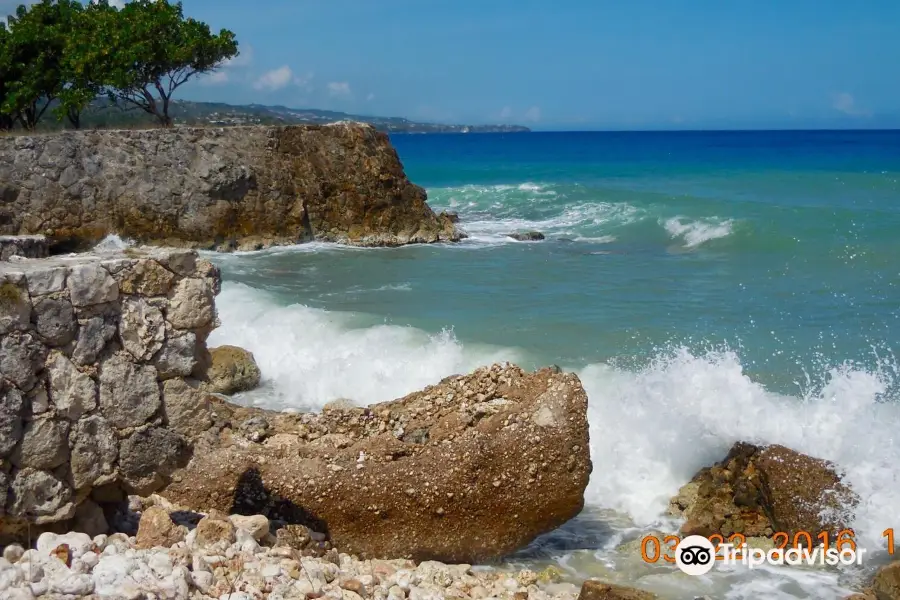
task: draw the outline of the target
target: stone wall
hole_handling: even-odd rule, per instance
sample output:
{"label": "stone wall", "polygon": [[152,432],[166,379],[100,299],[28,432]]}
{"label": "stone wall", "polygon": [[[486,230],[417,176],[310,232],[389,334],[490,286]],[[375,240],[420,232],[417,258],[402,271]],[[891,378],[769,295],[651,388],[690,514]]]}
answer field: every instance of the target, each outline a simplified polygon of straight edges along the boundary
{"label": "stone wall", "polygon": [[110,233],[151,244],[216,249],[250,249],[315,240],[377,246],[459,239],[460,235],[448,216],[435,215],[426,202],[425,190],[409,182],[389,138],[368,125],[343,123],[325,126],[183,128],[134,131],[81,131],[49,135],[0,137],[0,234],[46,234],[60,250],[86,249]]}
{"label": "stone wall", "polygon": [[41,235],[27,236],[8,236],[0,235],[0,261],[9,261],[12,257],[33,258],[44,258],[49,256],[49,242],[46,237]]}
{"label": "stone wall", "polygon": [[205,396],[198,391],[208,362],[205,339],[216,324],[214,297],[221,285],[217,269],[190,250],[144,248],[116,253],[98,253],[46,259],[0,262],[0,540],[20,537],[26,522],[39,526],[68,523],[74,518],[103,519],[99,504],[121,500],[124,493],[147,494],[165,485],[167,475],[190,459],[191,436],[210,427],[209,411],[203,412]]}

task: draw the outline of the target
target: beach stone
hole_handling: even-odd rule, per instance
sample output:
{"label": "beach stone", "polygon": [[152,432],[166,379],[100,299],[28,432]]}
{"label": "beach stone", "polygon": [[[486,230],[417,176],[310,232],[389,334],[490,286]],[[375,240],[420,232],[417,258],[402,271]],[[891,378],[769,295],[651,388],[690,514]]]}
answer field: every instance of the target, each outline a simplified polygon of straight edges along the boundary
{"label": "beach stone", "polygon": [[137,261],[116,273],[115,278],[118,282],[120,293],[129,295],[150,296],[166,296],[171,289],[176,278],[174,274],[155,261],[150,259]]}
{"label": "beach stone", "polygon": [[186,527],[177,525],[172,521],[167,511],[159,506],[150,506],[142,513],[136,537],[136,547],[146,549],[158,546],[168,548],[179,542],[183,541],[187,532]]}
{"label": "beach stone", "polygon": [[106,345],[113,337],[117,330],[115,323],[102,316],[97,316],[79,321],[80,325],[76,346],[72,357],[74,362],[80,365],[87,365],[95,363]]}
{"label": "beach stone", "polygon": [[212,545],[218,542],[224,542],[230,545],[235,541],[235,526],[224,513],[213,511],[197,523],[195,543],[200,548]]}
{"label": "beach stone", "polygon": [[211,407],[206,393],[200,390],[199,382],[193,381],[188,381],[180,379],[169,379],[163,383],[163,402],[166,421],[169,427],[180,433],[189,439],[194,439],[209,429],[213,423]]}
{"label": "beach stone", "polygon": [[95,414],[82,419],[75,424],[70,435],[70,441],[72,449],[70,462],[73,484],[79,490],[113,478],[115,471],[115,466],[118,455],[118,443],[113,429],[102,416]]}
{"label": "beach stone", "polygon": [[259,385],[261,374],[252,353],[240,347],[228,345],[210,348],[211,365],[207,371],[210,391],[223,394],[231,394],[251,390]]}
{"label": "beach stone", "polygon": [[[211,509],[258,515],[328,533],[328,542],[347,554],[473,564],[510,554],[580,513],[591,468],[587,419],[587,397],[575,373],[556,373],[546,368],[530,374],[513,365],[493,365],[464,376],[448,377],[440,383],[392,402],[305,415],[273,412],[226,403],[214,403],[214,411],[233,425],[258,416],[266,420],[272,437],[284,434],[277,445],[243,443],[231,435],[212,440],[172,477],[165,494],[170,501],[203,513]],[[341,435],[352,441],[350,445],[319,443],[325,437]],[[388,481],[408,483],[387,486]]]}
{"label": "beach stone", "polygon": [[15,564],[20,559],[21,559],[25,551],[21,545],[17,544],[10,544],[3,548],[2,557],[11,564]]}
{"label": "beach stone", "polygon": [[12,451],[22,436],[22,422],[25,406],[23,394],[16,388],[5,383],[0,378],[0,457],[5,457]]}
{"label": "beach stone", "polygon": [[92,378],[78,370],[74,364],[64,355],[58,352],[52,352],[47,361],[46,366],[49,382],[49,396],[58,414],[74,421],[78,420],[82,415],[93,410],[97,405],[97,386]]}
{"label": "beach stone", "polygon": [[722,461],[697,473],[689,484],[670,503],[670,513],[687,519],[681,529],[682,535],[708,535],[719,534],[727,537],[738,532],[747,537],[771,537],[777,530],[789,533],[830,531],[835,534],[849,526],[852,510],[858,502],[858,497],[842,480],[832,464],[777,445],[761,446],[738,441]]}
{"label": "beach stone", "polygon": [[81,263],[70,266],[67,280],[67,284],[72,304],[76,307],[90,306],[118,300],[119,291],[117,283],[107,270],[97,263]]}
{"label": "beach stone", "polygon": [[895,561],[882,567],[877,571],[873,581],[872,588],[876,594],[877,600],[900,600],[900,561]]}
{"label": "beach stone", "polygon": [[206,281],[196,278],[183,278],[177,285],[171,295],[167,318],[172,325],[179,329],[203,329],[213,325],[215,318],[214,295]]}
{"label": "beach stone", "polygon": [[0,371],[5,379],[9,380],[21,390],[26,392],[31,390],[37,382],[37,374],[42,368],[48,349],[42,344],[30,333],[12,333],[0,340]]}
{"label": "beach stone", "polygon": [[165,338],[165,320],[161,310],[151,305],[145,298],[127,298],[122,303],[122,311],[119,324],[119,332],[123,347],[138,361],[148,361],[162,348]]}
{"label": "beach stone", "polygon": [[40,524],[54,522],[70,518],[75,514],[75,505],[71,502],[72,496],[72,490],[60,479],[50,472],[28,468],[24,468],[15,474],[9,487],[8,514],[18,517],[23,517],[30,514],[34,523]]}
{"label": "beach stone", "polygon": [[100,391],[99,395],[101,412],[113,426],[121,429],[143,425],[155,414],[161,405],[160,397],[155,368],[151,366],[142,366],[131,363],[120,352],[101,364],[100,377]]}
{"label": "beach stone", "polygon": [[45,343],[51,346],[62,346],[67,344],[75,338],[76,328],[74,309],[71,303],[65,298],[58,298],[47,297],[37,299],[34,303],[32,317],[34,319],[35,329],[37,333]]}
{"label": "beach stone", "polygon": [[14,452],[11,458],[12,463],[18,467],[29,467],[48,470],[53,469],[67,462],[69,455],[68,440],[67,436],[69,427],[68,423],[48,418],[42,418],[28,423],[25,427],[21,442]]}
{"label": "beach stone", "polygon": [[120,443],[119,450],[119,469],[124,480],[135,494],[146,495],[160,489],[165,483],[164,477],[186,462],[190,459],[190,447],[182,436],[165,428],[152,427],[136,432]]}
{"label": "beach stone", "polygon": [[255,540],[260,541],[266,537],[270,532],[270,523],[268,518],[263,515],[252,515],[248,516],[242,515],[230,515],[229,518],[236,528],[246,531],[252,535]]}
{"label": "beach stone", "polygon": [[63,291],[66,287],[66,278],[67,270],[63,267],[48,267],[42,269],[29,271],[26,276],[28,289],[31,296],[34,297]]}
{"label": "beach stone", "polygon": [[25,278],[20,274],[0,274],[0,335],[4,335],[10,332],[27,330],[30,326],[32,306],[28,291],[25,285]]}
{"label": "beach stone", "polygon": [[157,369],[159,378],[163,380],[178,377],[190,377],[197,365],[197,335],[193,332],[183,332],[172,329],[167,334],[164,344],[154,359],[154,364]]}

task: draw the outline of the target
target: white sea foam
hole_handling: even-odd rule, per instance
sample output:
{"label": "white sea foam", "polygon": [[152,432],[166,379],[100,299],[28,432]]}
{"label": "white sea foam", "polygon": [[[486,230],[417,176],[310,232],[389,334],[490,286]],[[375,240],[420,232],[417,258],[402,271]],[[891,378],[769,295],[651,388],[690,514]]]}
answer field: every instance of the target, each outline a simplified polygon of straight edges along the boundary
{"label": "white sea foam", "polygon": [[99,252],[122,250],[134,245],[133,240],[125,239],[116,234],[109,234],[94,247],[94,250]]}
{"label": "white sea foam", "polygon": [[712,219],[690,220],[685,217],[674,217],[666,220],[663,225],[667,232],[675,239],[682,239],[686,248],[694,248],[712,240],[726,237],[733,232],[733,220],[727,220]]}
{"label": "white sea foam", "polygon": [[502,360],[517,360],[520,354],[511,349],[483,347],[464,349],[449,330],[433,335],[414,328],[392,325],[358,326],[353,315],[329,312],[300,305],[279,306],[269,295],[242,284],[226,283],[216,302],[222,325],[210,336],[209,345],[236,344],[252,351],[261,367],[264,383],[263,390],[249,398],[253,402],[280,409],[315,409],[336,398],[347,398],[363,405],[395,398],[437,382],[446,375],[467,372],[480,365]]}

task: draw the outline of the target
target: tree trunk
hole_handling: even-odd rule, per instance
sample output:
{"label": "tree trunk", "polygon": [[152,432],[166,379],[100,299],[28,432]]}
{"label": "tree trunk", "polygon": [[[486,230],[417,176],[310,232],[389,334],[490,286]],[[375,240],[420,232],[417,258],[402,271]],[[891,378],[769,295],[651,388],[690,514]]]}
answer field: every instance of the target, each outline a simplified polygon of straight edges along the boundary
{"label": "tree trunk", "polygon": [[81,128],[80,117],[80,111],[76,110],[70,107],[67,112],[67,117],[73,127],[73,128],[77,130]]}

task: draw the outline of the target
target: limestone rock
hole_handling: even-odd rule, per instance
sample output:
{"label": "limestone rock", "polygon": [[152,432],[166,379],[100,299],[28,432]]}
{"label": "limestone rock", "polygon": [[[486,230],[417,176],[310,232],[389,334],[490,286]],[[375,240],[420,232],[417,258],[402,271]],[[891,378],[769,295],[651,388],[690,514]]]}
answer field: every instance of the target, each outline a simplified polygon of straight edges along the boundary
{"label": "limestone rock", "polygon": [[84,414],[97,407],[97,388],[95,382],[87,375],[79,371],[71,361],[64,355],[58,352],[53,352],[48,359],[46,366],[50,387],[50,398],[58,414],[76,422]]}
{"label": "limestone rock", "polygon": [[258,541],[266,537],[270,532],[270,523],[268,518],[262,515],[252,515],[248,516],[240,515],[230,515],[229,518],[234,526],[249,533]]}
{"label": "limestone rock", "polygon": [[900,600],[900,561],[896,561],[880,568],[876,574],[872,586],[878,600]]}
{"label": "limestone rock", "polygon": [[102,416],[96,414],[84,418],[74,425],[70,436],[71,452],[71,469],[74,488],[80,489],[112,479],[118,454],[118,444],[114,431]]}
{"label": "limestone rock", "polygon": [[119,450],[119,464],[121,475],[134,494],[146,495],[159,489],[165,484],[165,476],[169,475],[177,468],[184,465],[190,457],[190,449],[184,438],[173,431],[156,427],[152,427],[137,432],[121,442]]}
{"label": "limestone rock", "polygon": [[123,347],[138,361],[148,361],[162,348],[165,338],[165,320],[161,310],[151,305],[145,298],[128,298],[122,302],[122,310],[119,327],[119,331]]}
{"label": "limestone rock", "polygon": [[124,358],[120,353],[101,364],[100,376],[100,407],[103,414],[113,426],[120,429],[141,426],[156,413],[161,404],[155,369],[151,366],[139,366]]}
{"label": "limestone rock", "polygon": [[45,236],[41,235],[0,235],[0,261],[9,261],[13,256],[24,258],[43,258],[49,255],[49,242]]}
{"label": "limestone rock", "polygon": [[12,331],[23,331],[29,329],[32,307],[24,277],[18,274],[11,274],[0,277],[0,335],[4,335]]}
{"label": "limestone rock", "polygon": [[146,296],[165,296],[171,289],[175,279],[175,275],[154,260],[140,260],[116,273],[115,277],[119,284],[119,291],[124,294]]}
{"label": "limestone rock", "polygon": [[105,346],[113,337],[117,330],[115,324],[102,316],[98,316],[80,321],[77,344],[73,353],[73,361],[80,365],[87,365],[95,363]]}
{"label": "limestone rock", "polygon": [[27,274],[27,283],[29,292],[32,297],[36,297],[52,293],[60,292],[66,289],[66,277],[67,271],[65,267],[57,266],[48,266],[48,267],[31,271]]}
{"label": "limestone rock", "polygon": [[20,390],[6,384],[0,378],[0,457],[5,457],[11,452],[21,437],[22,433],[22,419],[25,406],[24,398]]}
{"label": "limestone rock", "polygon": [[[546,369],[530,374],[512,365],[496,365],[465,376],[454,377],[393,402],[307,415],[274,413],[223,403],[214,410],[234,425],[256,416],[265,418],[274,437],[285,433],[278,445],[246,443],[231,435],[205,441],[188,465],[176,473],[164,494],[173,502],[200,511],[212,509],[262,515],[329,533],[332,544],[348,554],[471,563],[506,555],[579,514],[591,469],[586,413],[588,400],[577,376]],[[350,443],[339,447],[315,442],[323,436],[344,435]]]}
{"label": "limestone rock", "polygon": [[659,597],[654,594],[641,590],[602,582],[594,580],[588,580],[583,583],[578,600],[653,600]]}
{"label": "limestone rock", "polygon": [[166,380],[163,385],[163,402],[166,419],[169,426],[189,439],[194,439],[209,429],[212,425],[212,414],[207,394],[201,391],[198,382],[179,379]]}
{"label": "limestone rock", "polygon": [[183,540],[186,535],[186,528],[175,524],[170,517],[168,512],[163,508],[158,506],[150,506],[142,513],[136,537],[136,548],[147,549],[155,547],[163,547],[167,548]]}
{"label": "limestone rock", "polygon": [[42,367],[48,350],[30,333],[21,334],[15,333],[5,336],[0,342],[0,373],[20,389],[27,392],[33,388],[37,382],[37,374]]}
{"label": "limestone rock", "polygon": [[67,279],[67,284],[72,304],[77,307],[89,306],[113,301],[118,298],[119,290],[115,279],[98,263],[75,264],[70,270]]}
{"label": "limestone rock", "polygon": [[6,206],[0,233],[46,232],[50,241],[91,247],[111,232],[143,242],[219,249],[253,248],[312,240],[331,241],[373,246],[456,240],[462,237],[447,218],[438,218],[427,205],[425,190],[410,183],[388,136],[367,125],[346,123],[326,126],[211,128],[176,128],[136,131],[76,131],[54,136],[5,137],[0,140],[0,162]]}
{"label": "limestone rock", "polygon": [[735,444],[724,460],[697,473],[690,484],[691,488],[675,497],[671,505],[672,512],[686,518],[681,530],[684,535],[710,535],[717,533],[726,537],[739,532],[748,537],[769,537],[780,530],[792,535],[799,531],[818,532],[828,530],[835,534],[848,526],[852,510],[858,501],[856,495],[844,484],[832,465],[822,460],[807,456],[778,445],[762,447],[740,442]]}
{"label": "limestone rock", "polygon": [[48,470],[53,469],[67,462],[69,456],[68,439],[68,423],[48,418],[44,418],[29,422],[25,428],[21,442],[14,452],[11,459],[14,464],[19,467],[29,467]]}
{"label": "limestone rock", "polygon": [[240,347],[226,345],[210,349],[211,365],[207,372],[210,390],[216,393],[229,394],[254,389],[259,383],[261,374],[252,353]]}
{"label": "limestone rock", "polygon": [[154,364],[157,369],[159,378],[163,380],[178,377],[188,377],[193,373],[197,365],[198,344],[196,334],[192,332],[180,332],[169,328],[163,346],[154,358]]}
{"label": "limestone rock", "polygon": [[53,522],[74,516],[76,506],[72,502],[72,491],[65,483],[50,472],[25,468],[16,473],[9,487],[9,514],[17,517],[24,518],[29,515],[32,521],[37,524]]}
{"label": "limestone rock", "polygon": [[235,541],[235,527],[225,514],[214,511],[199,521],[196,530],[195,544],[201,548],[212,545],[218,542],[225,542],[229,545]]}
{"label": "limestone rock", "polygon": [[73,306],[66,298],[58,298],[45,297],[37,299],[34,304],[32,317],[34,321],[36,331],[43,341],[50,346],[63,346],[74,339],[76,331],[76,324]]}
{"label": "limestone rock", "polygon": [[186,278],[180,281],[171,296],[167,319],[175,327],[179,329],[201,329],[209,327],[214,323],[215,317],[214,298],[213,293],[206,281],[202,279]]}

